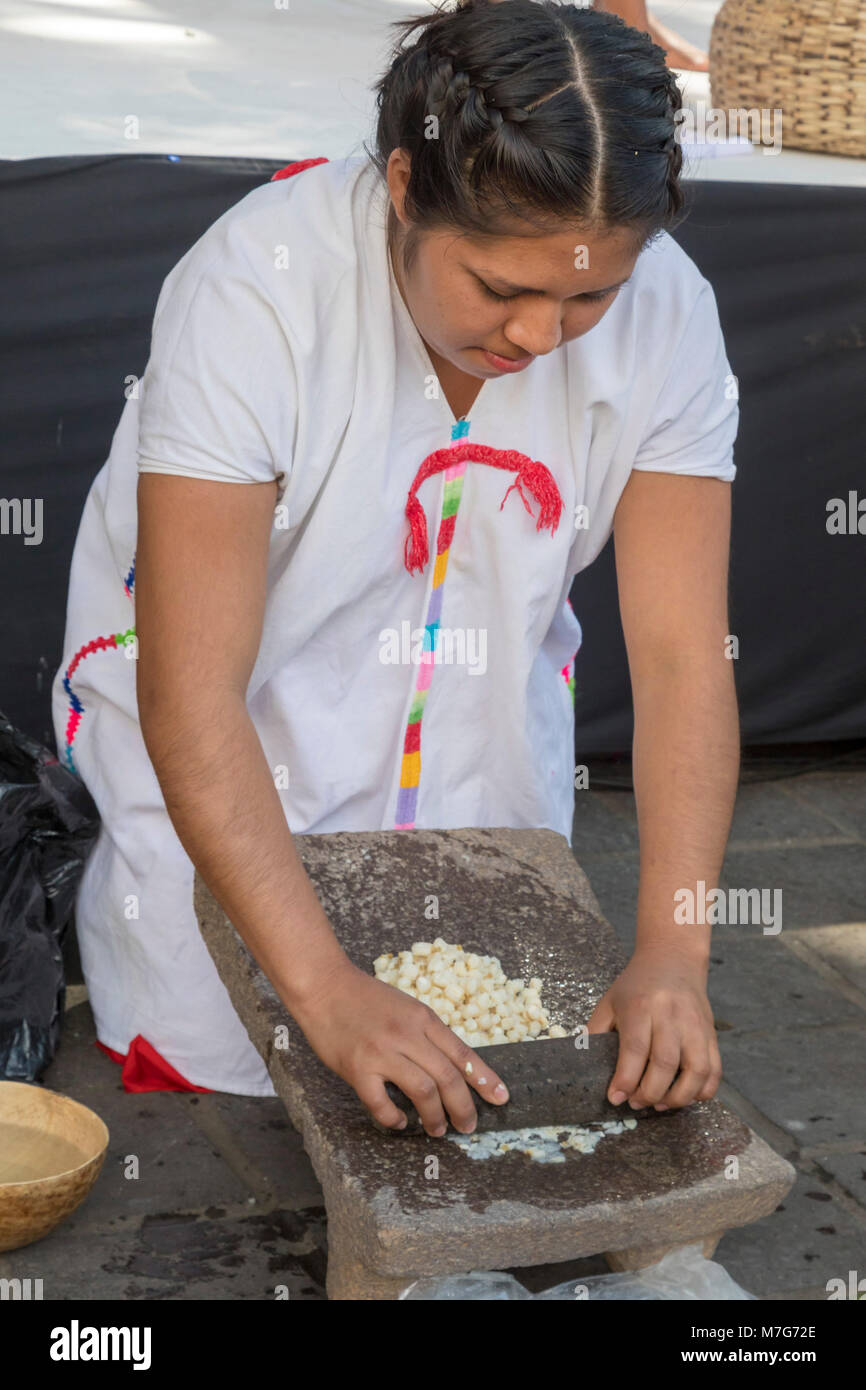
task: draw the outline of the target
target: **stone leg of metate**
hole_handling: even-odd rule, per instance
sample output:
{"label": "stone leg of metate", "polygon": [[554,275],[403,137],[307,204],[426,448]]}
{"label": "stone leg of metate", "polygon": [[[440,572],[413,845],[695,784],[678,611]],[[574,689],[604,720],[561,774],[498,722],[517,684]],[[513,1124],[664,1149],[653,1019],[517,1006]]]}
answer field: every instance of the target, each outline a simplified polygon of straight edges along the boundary
{"label": "stone leg of metate", "polygon": [[329,1223],[328,1234],[328,1256],[326,1288],[328,1301],[395,1301],[406,1287],[413,1282],[417,1275],[395,1276],[380,1275],[364,1263],[358,1243],[333,1229],[333,1223]]}
{"label": "stone leg of metate", "polygon": [[617,1272],[637,1270],[657,1263],[675,1250],[685,1248],[689,1245],[700,1243],[702,1255],[708,1259],[712,1257],[718,1244],[725,1232],[719,1231],[694,1241],[654,1246],[639,1246],[621,1250],[604,1252],[604,1257],[612,1271]]}

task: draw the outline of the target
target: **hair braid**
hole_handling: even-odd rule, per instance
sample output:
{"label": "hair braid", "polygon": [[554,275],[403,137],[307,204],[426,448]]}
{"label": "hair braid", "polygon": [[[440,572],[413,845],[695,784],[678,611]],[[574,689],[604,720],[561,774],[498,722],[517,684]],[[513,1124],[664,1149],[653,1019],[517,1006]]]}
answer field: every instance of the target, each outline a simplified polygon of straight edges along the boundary
{"label": "hair braid", "polygon": [[408,152],[411,163],[404,208],[416,229],[449,225],[468,232],[489,233],[513,228],[513,218],[543,230],[566,219],[602,229],[628,226],[644,241],[675,223],[685,204],[679,180],[683,159],[676,122],[683,96],[659,46],[612,14],[548,0],[512,0],[501,7],[486,0],[459,0],[458,6],[395,22],[400,37],[390,67],[378,84],[378,123],[374,163],[384,177],[392,150]]}

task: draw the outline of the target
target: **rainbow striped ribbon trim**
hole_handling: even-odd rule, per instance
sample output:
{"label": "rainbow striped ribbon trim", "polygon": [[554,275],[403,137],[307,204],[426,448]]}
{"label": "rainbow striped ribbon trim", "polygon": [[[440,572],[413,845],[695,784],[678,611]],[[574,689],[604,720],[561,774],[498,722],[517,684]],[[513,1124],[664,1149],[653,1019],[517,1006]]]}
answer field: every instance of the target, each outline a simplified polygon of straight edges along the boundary
{"label": "rainbow striped ribbon trim", "polygon": [[[441,619],[443,590],[451,543],[461,498],[467,463],[465,459],[445,469],[442,510],[438,532],[431,590],[425,622],[425,631],[417,681],[405,731],[395,823],[395,829],[414,829],[421,767],[421,724],[433,671]],[[459,420],[452,426],[451,435],[453,444],[469,434],[469,420]]]}
{"label": "rainbow striped ribbon trim", "polygon": [[[394,829],[415,829],[421,769],[421,727],[428,692],[431,684],[441,619],[443,591],[449,557],[468,459],[463,459],[446,469],[442,509],[438,531],[431,591],[426,615],[424,639],[417,680],[405,730]],[[560,671],[575,705],[574,657]],[[466,419],[455,422],[451,431],[452,445],[468,435],[470,422]]]}

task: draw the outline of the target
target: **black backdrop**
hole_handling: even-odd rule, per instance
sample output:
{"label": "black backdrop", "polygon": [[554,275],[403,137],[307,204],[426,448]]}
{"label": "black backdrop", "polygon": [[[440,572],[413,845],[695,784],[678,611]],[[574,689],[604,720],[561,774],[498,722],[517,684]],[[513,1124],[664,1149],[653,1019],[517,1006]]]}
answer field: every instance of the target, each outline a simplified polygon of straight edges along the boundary
{"label": "black backdrop", "polygon": [[[741,419],[737,445],[731,583],[731,629],[741,641],[736,673],[745,746],[859,739],[866,736],[866,535],[827,533],[827,500],[866,495],[866,188],[700,182],[689,184],[692,213],[674,235],[714,285],[732,367],[739,380]],[[216,217],[288,161],[317,153],[310,149],[278,161],[150,155],[58,158],[0,162],[0,492],[3,498],[43,498],[44,532],[41,544],[28,546],[21,535],[0,534],[0,607],[3,654],[0,707],[15,724],[54,748],[48,690],[61,657],[68,567],[88,486],[104,461],[123,405],[124,379],[145,370],[154,306],[163,278]],[[631,704],[625,652],[618,613],[611,541],[597,561],[576,580],[571,597],[585,634],[577,666],[577,748],[580,756],[628,750],[631,740]]]}

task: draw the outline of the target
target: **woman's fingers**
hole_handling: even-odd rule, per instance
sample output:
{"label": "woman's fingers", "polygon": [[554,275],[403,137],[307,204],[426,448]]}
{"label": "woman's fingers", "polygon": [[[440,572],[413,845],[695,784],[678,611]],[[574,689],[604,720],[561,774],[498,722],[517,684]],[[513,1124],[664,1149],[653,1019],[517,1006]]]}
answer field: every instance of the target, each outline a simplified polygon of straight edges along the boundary
{"label": "woman's fingers", "polygon": [[383,1078],[369,1073],[352,1087],[374,1120],[384,1127],[391,1129],[401,1129],[406,1127],[407,1119],[405,1112],[392,1102],[387,1093]]}
{"label": "woman's fingers", "polygon": [[[426,1041],[425,1046],[413,1053],[413,1059],[435,1083],[440,1103],[454,1127],[460,1132],[471,1133],[477,1125],[477,1116],[471,1093],[466,1081],[450,1058],[433,1041]],[[425,1119],[419,1107],[419,1114]]]}
{"label": "woman's fingers", "polygon": [[671,1088],[681,1064],[681,1050],[680,1037],[676,1028],[670,1025],[658,1025],[652,1032],[648,1063],[639,1085],[630,1099],[630,1105],[634,1108],[641,1108],[661,1103]]}
{"label": "woman's fingers", "polygon": [[650,1049],[651,1035],[651,1024],[648,1015],[636,1010],[631,1021],[620,1028],[620,1038],[616,1070],[608,1089],[608,1097],[614,1105],[620,1103],[627,1097],[631,1097],[638,1086],[645,1069]]}
{"label": "woman's fingers", "polygon": [[649,1064],[631,1103],[668,1109],[680,1108],[696,1100],[709,1099],[715,1092],[723,1070],[715,1036],[709,1037],[698,1020],[680,1031],[670,1025],[658,1027],[653,1033]]}
{"label": "woman's fingers", "polygon": [[501,1077],[466,1043],[433,1013],[427,1035],[436,1048],[450,1060],[461,1078],[487,1101],[496,1104],[502,1104],[509,1099],[507,1086]]}
{"label": "woman's fingers", "polygon": [[472,1133],[476,1127],[477,1117],[470,1086],[493,1104],[502,1104],[508,1097],[507,1089],[499,1076],[466,1044],[431,1012],[423,1037],[408,1039],[373,1073],[359,1078],[355,1088],[359,1098],[378,1122],[387,1128],[403,1128],[404,1112],[389,1099],[385,1086],[386,1080],[398,1086],[415,1107],[427,1133],[432,1137],[439,1137],[447,1131],[447,1118],[459,1132]]}
{"label": "woman's fingers", "polygon": [[674,1108],[688,1104],[695,1100],[708,1100],[715,1094],[722,1075],[722,1065],[715,1033],[710,1038],[690,1034],[683,1043],[682,1073],[663,1100],[665,1107]]}
{"label": "woman's fingers", "polygon": [[447,1131],[447,1120],[438,1082],[427,1067],[406,1056],[395,1056],[387,1078],[400,1088],[415,1107],[426,1131],[432,1137],[439,1137]]}

